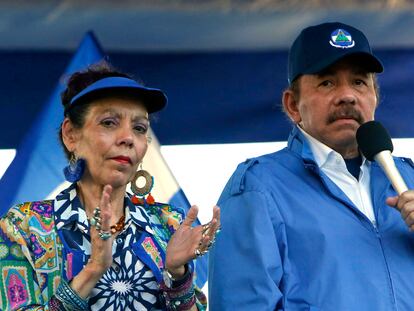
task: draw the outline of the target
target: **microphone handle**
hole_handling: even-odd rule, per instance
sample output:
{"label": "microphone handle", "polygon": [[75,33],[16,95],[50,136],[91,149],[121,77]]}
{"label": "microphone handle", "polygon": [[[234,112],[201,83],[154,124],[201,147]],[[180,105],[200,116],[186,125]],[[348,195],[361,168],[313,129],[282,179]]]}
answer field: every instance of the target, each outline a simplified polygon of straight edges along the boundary
{"label": "microphone handle", "polygon": [[380,152],[374,156],[375,161],[379,163],[396,192],[400,195],[404,192],[408,190],[408,188],[406,184],[402,178],[396,166],[391,154],[390,150],[386,150]]}

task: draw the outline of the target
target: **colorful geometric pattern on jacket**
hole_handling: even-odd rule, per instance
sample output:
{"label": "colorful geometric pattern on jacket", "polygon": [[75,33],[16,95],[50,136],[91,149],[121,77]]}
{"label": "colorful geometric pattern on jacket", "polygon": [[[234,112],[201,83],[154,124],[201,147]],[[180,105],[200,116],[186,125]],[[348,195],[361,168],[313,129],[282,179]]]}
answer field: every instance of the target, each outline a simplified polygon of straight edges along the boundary
{"label": "colorful geometric pattern on jacket", "polygon": [[43,201],[16,205],[0,222],[0,295],[0,304],[4,310],[13,310],[38,301],[48,301],[55,291],[60,281],[60,262],[61,246],[58,236],[49,233],[53,230],[53,220],[52,216],[53,206],[53,201]]}
{"label": "colorful geometric pattern on jacket", "polygon": [[[89,224],[76,192],[76,187],[72,185],[57,196],[55,200],[49,201],[31,202],[14,206],[0,222],[0,305],[2,310],[15,310],[21,307],[28,310],[49,310],[48,303],[60,282],[61,278],[69,281],[76,276],[89,259],[90,253]],[[161,270],[164,266],[166,245],[173,232],[177,229],[184,217],[183,212],[165,204],[157,203],[150,205],[134,205],[128,197],[125,197],[125,227],[115,240],[113,248],[114,257],[113,264],[96,285],[90,296],[89,303],[91,310],[163,310],[160,291],[158,285],[161,281]],[[205,309],[205,296],[197,289],[198,300],[197,305],[201,311]]]}

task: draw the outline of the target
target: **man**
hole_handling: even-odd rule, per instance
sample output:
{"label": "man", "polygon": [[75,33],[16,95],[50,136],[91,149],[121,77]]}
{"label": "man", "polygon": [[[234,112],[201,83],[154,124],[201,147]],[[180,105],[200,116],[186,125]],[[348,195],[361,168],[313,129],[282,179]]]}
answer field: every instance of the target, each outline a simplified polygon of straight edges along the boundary
{"label": "man", "polygon": [[[211,311],[242,310],[369,310],[414,310],[414,235],[407,227],[414,228],[414,191],[408,191],[398,197],[378,165],[370,162],[360,155],[355,136],[359,125],[373,119],[378,103],[378,89],[375,74],[384,71],[381,62],[373,55],[368,41],[362,32],[350,26],[339,23],[325,23],[304,29],[293,43],[289,53],[288,79],[289,87],[283,94],[283,109],[294,124],[288,143],[288,147],[278,152],[252,159],[240,164],[226,186],[219,201],[222,213],[222,230],[210,255],[210,267],[209,290]],[[414,165],[409,159],[397,158],[396,164],[411,190],[414,185]]]}

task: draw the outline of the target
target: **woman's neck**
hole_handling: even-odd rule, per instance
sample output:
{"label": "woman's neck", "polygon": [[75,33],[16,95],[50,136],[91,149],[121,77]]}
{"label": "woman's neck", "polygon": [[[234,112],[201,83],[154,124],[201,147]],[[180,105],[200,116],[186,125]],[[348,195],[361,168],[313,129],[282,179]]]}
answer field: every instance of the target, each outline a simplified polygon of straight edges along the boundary
{"label": "woman's neck", "polygon": [[[95,208],[99,206],[102,194],[103,189],[104,185],[90,184],[80,180],[77,184],[77,192],[81,202],[85,210],[88,217],[91,217]],[[119,188],[113,188],[110,200],[112,214],[110,223],[112,224],[117,222],[120,217],[124,215],[124,199],[125,195],[126,187]]]}

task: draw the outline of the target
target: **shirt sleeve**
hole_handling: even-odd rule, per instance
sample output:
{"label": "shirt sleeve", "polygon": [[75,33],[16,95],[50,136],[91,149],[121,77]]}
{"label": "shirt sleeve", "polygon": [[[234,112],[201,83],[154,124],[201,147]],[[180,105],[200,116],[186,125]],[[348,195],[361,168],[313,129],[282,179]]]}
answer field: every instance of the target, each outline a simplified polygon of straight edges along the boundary
{"label": "shirt sleeve", "polygon": [[29,310],[33,311],[50,310],[64,310],[60,302],[52,294],[50,300],[45,302],[41,293],[42,286],[50,286],[50,280],[45,274],[41,284],[39,283],[38,276],[35,271],[30,260],[26,256],[30,256],[25,235],[25,234],[15,223],[10,214],[0,220],[0,310]]}
{"label": "shirt sleeve", "polygon": [[[169,238],[177,230],[185,218],[185,213],[183,209],[167,204],[157,203],[154,207],[156,206],[158,208],[153,210],[153,212],[158,214],[162,222],[167,225],[170,230]],[[206,297],[202,291],[197,285],[194,278],[193,282],[195,289],[196,305],[199,311],[204,311],[207,307],[207,301]],[[194,266],[192,263],[192,269]]]}
{"label": "shirt sleeve", "polygon": [[282,280],[282,255],[285,243],[283,223],[278,215],[276,203],[268,192],[257,190],[245,190],[240,193],[226,195],[223,191],[222,199],[218,202],[221,209],[221,223],[222,229],[209,256],[209,307],[211,311],[217,311],[236,310],[240,311],[249,310],[282,310],[282,294],[280,288]]}

